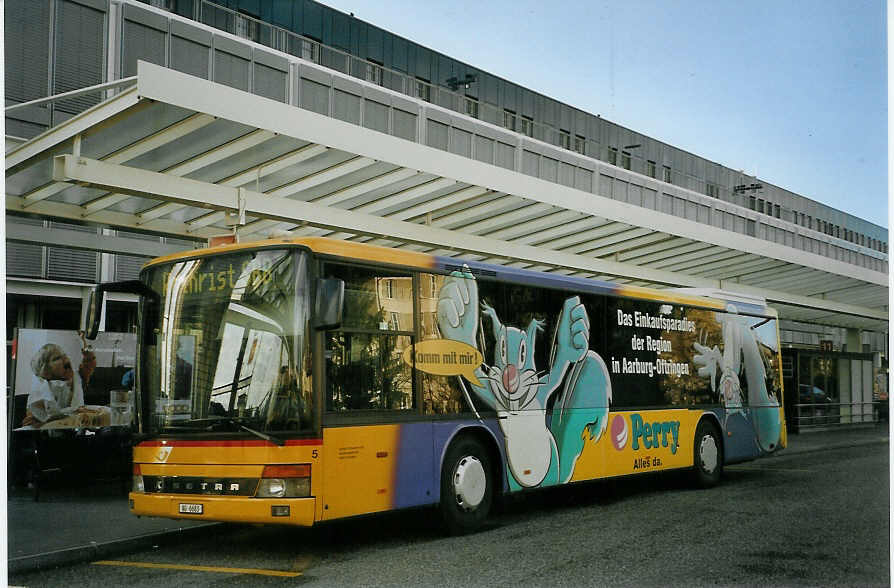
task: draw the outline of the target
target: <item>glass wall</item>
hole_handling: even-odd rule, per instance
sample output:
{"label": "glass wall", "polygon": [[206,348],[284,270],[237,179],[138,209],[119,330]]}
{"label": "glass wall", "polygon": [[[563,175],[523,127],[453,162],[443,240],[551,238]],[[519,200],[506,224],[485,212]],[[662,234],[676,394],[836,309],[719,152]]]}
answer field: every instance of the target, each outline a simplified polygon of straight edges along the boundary
{"label": "glass wall", "polygon": [[874,396],[875,368],[870,354],[821,353],[806,351],[795,352],[794,361],[797,366],[797,376],[786,391],[786,395],[795,395],[788,409],[793,411],[787,418],[792,425],[793,430],[802,430],[817,427],[874,421],[877,417]]}

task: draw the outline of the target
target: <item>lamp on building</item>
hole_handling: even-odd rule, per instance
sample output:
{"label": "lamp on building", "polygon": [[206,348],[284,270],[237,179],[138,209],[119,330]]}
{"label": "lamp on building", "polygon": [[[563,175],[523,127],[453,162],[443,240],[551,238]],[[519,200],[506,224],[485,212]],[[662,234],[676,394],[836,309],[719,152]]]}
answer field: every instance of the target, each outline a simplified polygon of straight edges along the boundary
{"label": "lamp on building", "polygon": [[464,78],[460,79],[455,76],[448,78],[446,81],[447,86],[453,91],[455,91],[461,86],[466,89],[469,89],[471,84],[477,81],[477,75],[473,74],[466,74]]}

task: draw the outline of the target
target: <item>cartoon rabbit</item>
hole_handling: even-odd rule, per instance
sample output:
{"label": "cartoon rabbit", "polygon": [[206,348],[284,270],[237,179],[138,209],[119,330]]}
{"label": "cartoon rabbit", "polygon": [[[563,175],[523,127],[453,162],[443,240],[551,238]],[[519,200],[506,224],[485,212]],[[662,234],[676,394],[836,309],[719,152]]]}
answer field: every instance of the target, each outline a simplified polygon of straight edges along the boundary
{"label": "cartoon rabbit", "polygon": [[[749,318],[739,315],[736,307],[729,303],[725,313],[716,313],[717,321],[722,325],[723,351],[716,346],[709,348],[696,342],[694,346],[697,352],[694,358],[700,376],[709,378],[713,392],[718,369],[720,373],[720,393],[726,412],[724,427],[731,416],[737,413],[751,421],[759,447],[764,451],[772,451],[780,441],[781,423],[778,399],[767,388],[767,376],[756,335],[749,324]],[[748,410],[744,410],[740,379],[744,375],[748,399]]]}
{"label": "cartoon rabbit", "polygon": [[[483,385],[469,384],[477,397],[495,411],[504,436],[511,485],[516,488],[556,484],[570,479],[585,442],[584,431],[590,441],[597,441],[605,430],[611,395],[611,384],[608,370],[602,358],[589,349],[590,325],[586,310],[577,295],[565,300],[557,320],[548,372],[538,372],[533,358],[537,333],[543,329],[544,321],[533,319],[524,331],[502,323],[493,307],[479,303],[477,283],[466,266],[463,271],[455,273],[446,279],[439,293],[437,316],[442,337],[476,346],[479,312],[490,320],[496,345],[493,365],[476,367],[475,375]],[[547,406],[552,406],[549,413],[544,412]]]}

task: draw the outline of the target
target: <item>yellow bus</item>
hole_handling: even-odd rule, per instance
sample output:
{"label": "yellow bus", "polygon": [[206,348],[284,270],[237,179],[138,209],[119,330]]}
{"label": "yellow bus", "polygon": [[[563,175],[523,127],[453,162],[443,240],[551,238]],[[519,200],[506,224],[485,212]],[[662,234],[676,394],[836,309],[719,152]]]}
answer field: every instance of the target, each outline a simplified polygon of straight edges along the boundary
{"label": "yellow bus", "polygon": [[280,238],[214,247],[156,259],[144,266],[138,281],[99,285],[94,292],[87,332],[95,334],[103,291],[122,290],[140,294],[131,508],[134,515],[307,526],[324,521],[410,507],[439,506],[448,530],[458,534],[476,529],[502,494],[580,481],[688,468],[700,486],[717,484],[725,464],[758,458],[786,445],[776,312],[762,304],[633,287],[322,238]]}

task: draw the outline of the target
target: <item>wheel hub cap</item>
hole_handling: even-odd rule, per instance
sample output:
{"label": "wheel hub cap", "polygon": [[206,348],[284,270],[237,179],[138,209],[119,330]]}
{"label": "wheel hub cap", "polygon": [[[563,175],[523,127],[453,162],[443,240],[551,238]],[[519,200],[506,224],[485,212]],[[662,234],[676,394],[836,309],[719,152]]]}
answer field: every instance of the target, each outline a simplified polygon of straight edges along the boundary
{"label": "wheel hub cap", "polygon": [[486,477],[482,463],[473,456],[466,456],[460,460],[454,473],[453,480],[454,490],[457,503],[463,509],[469,511],[474,510],[483,500],[486,488]]}
{"label": "wheel hub cap", "polygon": [[718,452],[716,443],[713,437],[709,435],[702,438],[699,449],[699,453],[703,470],[710,474],[714,471],[718,464]]}

